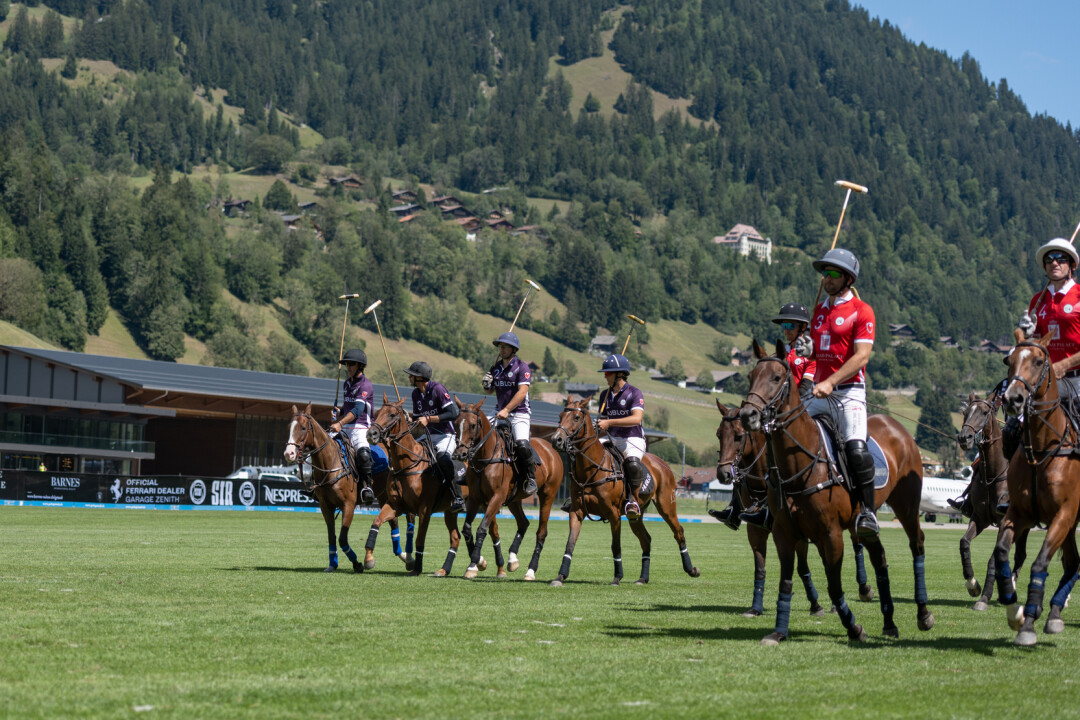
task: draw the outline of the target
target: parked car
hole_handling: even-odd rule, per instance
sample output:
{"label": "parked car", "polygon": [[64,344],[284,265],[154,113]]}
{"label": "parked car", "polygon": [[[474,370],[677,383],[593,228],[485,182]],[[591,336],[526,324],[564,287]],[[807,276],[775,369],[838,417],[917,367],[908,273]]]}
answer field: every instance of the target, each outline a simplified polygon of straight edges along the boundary
{"label": "parked car", "polygon": [[230,479],[252,479],[274,480],[290,482],[301,482],[298,472],[298,466],[242,466],[226,477]]}

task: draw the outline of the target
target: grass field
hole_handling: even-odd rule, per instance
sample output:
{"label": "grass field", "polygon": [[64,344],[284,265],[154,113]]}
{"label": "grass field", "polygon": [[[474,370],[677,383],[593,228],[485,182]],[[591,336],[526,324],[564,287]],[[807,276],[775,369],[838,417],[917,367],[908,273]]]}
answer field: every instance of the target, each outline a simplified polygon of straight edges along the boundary
{"label": "grass field", "polygon": [[[885,530],[901,640],[882,640],[877,603],[852,605],[872,637],[864,646],[849,645],[837,617],[810,618],[801,592],[793,603],[792,638],[778,649],[757,644],[771,628],[777,578],[775,559],[770,557],[765,618],[741,618],[750,600],[753,566],[743,537],[716,524],[687,524],[688,545],[701,578],[686,577],[666,526],[649,523],[654,542],[651,585],[612,587],[608,527],[588,523],[578,544],[570,579],[563,589],[511,580],[462,581],[465,557],[458,560],[452,579],[408,578],[381,538],[374,572],[322,574],[326,558],[322,522],[315,514],[93,510],[0,507],[0,658],[0,703],[6,717],[325,717],[547,717],[570,712],[577,717],[840,717],[976,717],[990,707],[1007,716],[1076,715],[1078,623],[1067,609],[1066,631],[1026,651],[1015,648],[1001,608],[974,614],[960,577],[956,530],[928,532],[926,574],[937,625],[927,634],[915,629],[911,566],[900,530]],[[538,577],[549,581],[557,568],[568,527],[554,521]],[[446,550],[445,533],[433,523],[428,545],[430,569],[438,566]],[[637,577],[639,551],[632,537],[623,534],[628,579]],[[993,541],[988,534],[975,542],[977,563],[985,559]],[[353,542],[361,546],[367,521],[354,525]]]}

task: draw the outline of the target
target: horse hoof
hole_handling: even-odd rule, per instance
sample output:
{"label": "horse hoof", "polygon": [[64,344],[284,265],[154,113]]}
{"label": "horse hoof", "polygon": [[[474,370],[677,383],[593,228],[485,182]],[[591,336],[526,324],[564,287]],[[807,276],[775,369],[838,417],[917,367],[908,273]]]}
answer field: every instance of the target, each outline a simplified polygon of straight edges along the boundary
{"label": "horse hoof", "polygon": [[699,577],[700,575],[700,570],[696,567],[692,567],[692,569],[688,573],[690,577],[695,578]]}
{"label": "horse hoof", "polygon": [[825,611],[823,607],[819,605],[815,605],[817,606],[811,608],[810,612],[810,616],[818,618],[825,616]]}
{"label": "horse hoof", "polygon": [[921,631],[928,631],[932,629],[935,623],[935,619],[932,613],[928,611],[925,615],[918,618],[917,621],[918,629]]}
{"label": "horse hoof", "polygon": [[639,578],[639,579],[635,581],[635,585],[647,585],[649,581],[647,578]]}
{"label": "horse hoof", "polygon": [[612,586],[619,586],[621,583],[621,578],[614,578],[612,582],[609,584]]}
{"label": "horse hoof", "polygon": [[875,597],[875,593],[872,587],[869,584],[859,587],[859,600],[862,602],[871,602]]}
{"label": "horse hoof", "polygon": [[1007,618],[1009,627],[1014,631],[1019,631],[1023,622],[1023,606],[1015,603],[1006,607]]}
{"label": "horse hoof", "polygon": [[760,616],[764,613],[754,608],[751,608],[741,614],[741,617],[748,618],[755,618]]}
{"label": "horse hoof", "polygon": [[970,597],[979,597],[982,590],[980,583],[974,578],[969,578],[966,583],[967,589]]}
{"label": "horse hoof", "polygon": [[406,576],[413,577],[418,577],[421,573],[417,570],[415,568],[407,571]]}
{"label": "horse hoof", "polygon": [[899,632],[896,626],[890,627],[885,627],[882,633],[884,637],[895,638],[899,638]]}
{"label": "horse hoof", "polygon": [[830,605],[830,607],[828,611],[829,614],[837,614],[837,611],[835,605]]}
{"label": "horse hoof", "polygon": [[867,636],[865,631],[861,625],[857,624],[848,630],[848,638],[852,641],[861,643],[867,641]]}
{"label": "horse hoof", "polygon": [[365,560],[363,564],[363,569],[370,570],[374,569],[376,565],[376,561],[373,559],[369,560]]}
{"label": "horse hoof", "polygon": [[509,572],[515,572],[520,566],[520,562],[516,559],[511,559],[506,567]]}
{"label": "horse hoof", "polygon": [[434,574],[433,572],[433,577],[446,577],[447,573],[444,569],[440,568]]}
{"label": "horse hoof", "polygon": [[1018,633],[1014,641],[1015,646],[1028,647],[1035,646],[1037,643],[1037,637],[1035,631],[1023,631]]}
{"label": "horse hoof", "polygon": [[496,579],[505,579],[508,577],[507,573],[504,569],[500,569],[497,573],[496,577],[498,578]]}
{"label": "horse hoof", "polygon": [[1064,621],[1060,618],[1048,618],[1044,627],[1044,633],[1049,634],[1057,634],[1063,632],[1064,628]]}
{"label": "horse hoof", "polygon": [[551,580],[550,586],[553,587],[562,587],[563,583],[561,579],[556,579],[552,581]]}
{"label": "horse hoof", "polygon": [[780,633],[774,631],[762,639],[760,643],[763,646],[777,646],[786,639],[786,636]]}
{"label": "horse hoof", "polygon": [[482,555],[479,560],[476,564],[476,568],[480,571],[485,571],[488,564],[485,558]]}
{"label": "horse hoof", "polygon": [[415,566],[415,558],[410,556],[410,557],[406,558],[404,562],[405,562],[405,567],[407,571],[412,571]]}
{"label": "horse hoof", "polygon": [[403,562],[407,564],[411,562],[411,557],[403,552],[396,556]]}
{"label": "horse hoof", "polygon": [[981,612],[988,611],[989,607],[988,603],[981,599],[975,603],[972,608],[973,611]]}
{"label": "horse hoof", "polygon": [[534,570],[530,568],[527,571],[523,579],[526,581],[534,581],[536,578]]}
{"label": "horse hoof", "polygon": [[365,569],[365,565],[358,562],[352,562],[354,573],[362,573]]}
{"label": "horse hoof", "polygon": [[469,580],[474,579],[478,576],[478,570],[476,566],[471,566],[464,572],[464,578]]}
{"label": "horse hoof", "polygon": [[331,573],[336,571],[338,567],[334,566],[328,566],[327,568],[322,571],[325,573]]}

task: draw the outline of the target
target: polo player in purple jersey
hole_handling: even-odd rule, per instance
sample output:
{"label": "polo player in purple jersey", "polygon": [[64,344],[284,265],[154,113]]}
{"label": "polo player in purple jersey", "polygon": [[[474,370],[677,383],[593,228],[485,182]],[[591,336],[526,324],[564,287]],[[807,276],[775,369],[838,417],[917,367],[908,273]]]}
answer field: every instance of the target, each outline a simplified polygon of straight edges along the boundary
{"label": "polo player in purple jersey", "polygon": [[612,445],[619,449],[624,457],[622,469],[633,495],[627,502],[623,512],[629,520],[636,520],[641,514],[640,488],[645,477],[645,469],[641,460],[647,449],[647,445],[643,429],[644,399],[642,392],[627,381],[631,369],[628,359],[620,354],[613,354],[604,359],[601,371],[609,387],[601,392],[599,399],[601,411],[596,426],[607,433]]}
{"label": "polo player in purple jersey", "polygon": [[366,354],[361,349],[349,349],[339,362],[346,366],[348,375],[344,384],[344,400],[337,420],[329,426],[336,432],[345,432],[349,438],[354,449],[361,503],[366,504],[374,503],[376,499],[372,488],[372,477],[373,459],[367,437],[367,432],[372,420],[373,400],[374,391],[371,383],[364,373],[367,362]]}
{"label": "polo player in purple jersey", "polygon": [[492,342],[499,350],[499,359],[483,377],[482,384],[486,394],[496,394],[496,413],[488,419],[494,424],[509,423],[514,440],[514,454],[518,475],[525,480],[524,492],[526,496],[536,494],[535,466],[530,437],[531,413],[528,396],[531,379],[531,368],[516,355],[520,347],[519,338],[512,332],[505,332]]}
{"label": "polo player in purple jersey", "polygon": [[413,405],[412,416],[421,427],[426,429],[433,446],[437,467],[436,472],[449,487],[452,497],[450,507],[450,512],[461,512],[465,508],[460,487],[456,480],[456,473],[452,455],[457,446],[456,431],[454,421],[460,412],[449,392],[441,383],[432,380],[432,368],[425,362],[415,361],[405,371],[413,387],[412,396]]}

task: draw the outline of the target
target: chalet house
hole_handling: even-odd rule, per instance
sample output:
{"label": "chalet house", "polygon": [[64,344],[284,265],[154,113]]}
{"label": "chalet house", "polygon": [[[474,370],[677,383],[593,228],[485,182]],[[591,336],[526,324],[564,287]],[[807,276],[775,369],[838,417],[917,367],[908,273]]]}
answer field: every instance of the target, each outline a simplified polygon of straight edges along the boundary
{"label": "chalet house", "polygon": [[768,238],[763,238],[757,230],[751,226],[743,224],[736,224],[726,235],[713,237],[713,243],[736,250],[742,256],[748,256],[752,253],[759,259],[771,264],[772,241]]}
{"label": "chalet house", "polygon": [[248,207],[252,201],[248,200],[232,200],[230,199],[223,204],[222,208],[225,215],[229,217],[235,217],[247,212]]}
{"label": "chalet house", "polygon": [[440,205],[439,207],[444,220],[451,220],[461,218],[472,218],[476,216],[473,213],[461,205]]}
{"label": "chalet house", "polygon": [[394,206],[390,208],[389,212],[398,216],[399,217],[403,217],[417,212],[423,210],[423,206],[413,203]]}
{"label": "chalet house", "polygon": [[564,386],[567,393],[574,395],[580,398],[592,398],[599,390],[599,385],[587,383],[577,383],[567,382]]}
{"label": "chalet house", "polygon": [[954,337],[950,336],[940,336],[939,339],[941,343],[944,348],[958,349],[960,347],[959,344]]}
{"label": "chalet house", "polygon": [[400,204],[409,203],[415,203],[418,198],[417,194],[412,190],[404,189],[391,192],[393,201]]}
{"label": "chalet house", "polygon": [[399,217],[398,220],[399,223],[408,223],[414,220],[418,217],[419,213],[415,212]]}
{"label": "chalet house", "polygon": [[528,234],[543,240],[549,240],[551,236],[538,225],[519,226],[516,230],[510,232],[510,234],[514,236],[524,234]]}
{"label": "chalet house", "polygon": [[303,216],[299,214],[282,214],[280,216],[282,221],[288,230],[297,230],[299,226],[298,224]]}
{"label": "chalet house", "polygon": [[329,178],[329,182],[332,187],[341,186],[348,190],[356,190],[360,189],[363,183],[357,176],[353,175],[334,177]]}
{"label": "chalet house", "polygon": [[726,371],[714,370],[710,372],[714,385],[710,388],[700,388],[704,391],[715,392],[723,392],[727,384],[734,376],[738,375],[738,371]]}
{"label": "chalet house", "polygon": [[1011,346],[1007,344],[1000,344],[989,340],[983,339],[979,345],[973,348],[974,349],[979,352],[985,352],[1003,354],[1003,355],[1008,354],[1011,350]]}
{"label": "chalet house", "polygon": [[299,203],[298,207],[302,213],[312,212],[318,209],[318,204],[314,201],[309,201],[307,202]]}
{"label": "chalet house", "polygon": [[454,196],[450,195],[442,195],[430,199],[430,202],[438,206],[442,209],[446,206],[463,205],[462,201]]}
{"label": "chalet house", "polygon": [[510,231],[514,230],[516,226],[504,219],[499,220],[489,220],[485,221],[487,227],[497,230]]}
{"label": "chalet house", "polygon": [[598,335],[591,339],[589,350],[590,353],[601,355],[609,355],[616,352],[616,345],[619,339],[614,335]]}
{"label": "chalet house", "polygon": [[915,330],[908,325],[901,323],[889,323],[889,329],[892,336],[894,346],[899,341],[915,339]]}
{"label": "chalet house", "polygon": [[480,219],[471,216],[469,217],[454,218],[453,221],[464,229],[468,233],[474,233],[482,227],[482,223]]}
{"label": "chalet house", "polygon": [[747,350],[741,351],[734,347],[733,346],[732,351],[731,365],[735,367],[742,367],[751,365],[754,361],[754,358],[752,350]]}
{"label": "chalet house", "polygon": [[488,213],[486,220],[505,220],[505,215],[498,210],[493,210]]}

